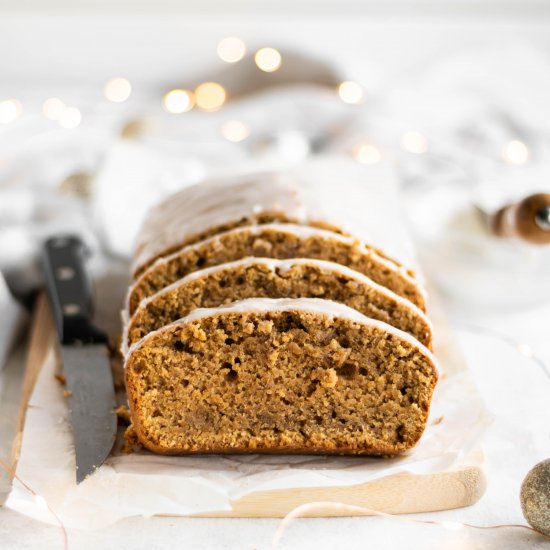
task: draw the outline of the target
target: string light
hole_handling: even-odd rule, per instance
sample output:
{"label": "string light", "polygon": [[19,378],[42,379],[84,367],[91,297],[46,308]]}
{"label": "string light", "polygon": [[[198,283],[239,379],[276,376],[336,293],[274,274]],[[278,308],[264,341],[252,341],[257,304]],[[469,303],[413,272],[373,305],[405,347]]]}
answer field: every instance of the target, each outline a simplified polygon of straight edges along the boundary
{"label": "string light", "polygon": [[66,107],[65,103],[60,99],[56,97],[52,97],[44,101],[42,108],[43,115],[48,119],[54,121],[58,121]]}
{"label": "string light", "polygon": [[255,54],[254,59],[256,64],[259,69],[265,72],[273,72],[279,69],[282,63],[282,57],[278,50],[274,48],[270,47],[265,47],[258,50]]}
{"label": "string light", "polygon": [[424,135],[417,131],[406,131],[401,137],[401,146],[405,151],[416,154],[422,154],[427,152],[428,148],[428,143]]}
{"label": "string light", "polygon": [[10,468],[0,459],[0,468],[5,471],[7,475],[17,481],[34,499],[37,504],[47,510],[52,516],[62,531],[63,539],[63,549],[68,550],[68,535],[65,526],[53,508],[51,508],[46,499],[40,495],[31,487],[21,479],[15,471],[15,466]]}
{"label": "string light", "polygon": [[201,109],[207,111],[215,111],[221,108],[226,99],[226,92],[222,85],[215,82],[206,82],[199,85],[195,90],[195,95],[197,106]]}
{"label": "string light", "polygon": [[528,358],[533,358],[534,354],[532,349],[529,345],[525,344],[518,344],[517,347],[518,352]]}
{"label": "string light", "polygon": [[38,505],[43,508],[47,508],[47,503],[44,497],[38,494],[34,495],[34,497],[35,500]]}
{"label": "string light", "polygon": [[451,521],[442,521],[441,520],[440,525],[445,528],[452,531],[457,531],[462,529],[466,526],[465,525],[457,522]]}
{"label": "string light", "polygon": [[112,102],[119,103],[126,101],[129,97],[131,93],[132,89],[130,82],[124,78],[118,77],[110,79],[105,85],[104,88],[104,94],[107,99]]}
{"label": "string light", "polygon": [[271,546],[272,550],[278,549],[283,536],[285,532],[294,520],[301,517],[310,517],[313,515],[321,513],[323,516],[327,516],[327,510],[333,511],[335,515],[352,515],[373,516],[391,519],[399,523],[436,526],[452,531],[462,530],[467,528],[481,530],[490,530],[506,528],[514,528],[526,530],[535,533],[541,534],[530,526],[519,524],[478,525],[451,521],[443,521],[423,519],[419,519],[412,517],[405,517],[361,506],[329,501],[319,501],[302,504],[296,507],[289,512],[281,521],[278,528],[273,537]]}
{"label": "string light", "polygon": [[73,129],[79,126],[82,119],[81,113],[79,109],[75,107],[68,107],[62,111],[58,120],[59,125],[63,128],[68,129]]}
{"label": "string light", "polygon": [[529,151],[526,145],[522,141],[516,140],[512,140],[505,145],[502,151],[502,155],[505,161],[510,164],[515,165],[521,165],[526,163],[529,157]]}
{"label": "string light", "polygon": [[16,120],[20,116],[22,109],[22,105],[18,100],[14,99],[9,99],[0,102],[0,123],[7,124]]}
{"label": "string light", "polygon": [[355,82],[351,81],[344,81],[339,85],[338,90],[339,95],[341,100],[346,103],[351,104],[357,104],[361,103],[364,99],[364,91],[361,85]]}
{"label": "string light", "polygon": [[484,334],[498,339],[506,343],[515,349],[524,356],[532,360],[542,371],[550,380],[550,369],[546,363],[546,362],[536,355],[532,347],[527,344],[516,341],[515,339],[507,335],[493,329],[477,325],[461,324],[460,327],[475,334]]}
{"label": "string light", "polygon": [[359,144],[354,150],[353,153],[354,158],[359,162],[363,164],[371,165],[380,162],[382,156],[380,150],[374,145],[370,143]]}
{"label": "string light", "polygon": [[217,47],[217,53],[221,60],[230,63],[235,63],[241,60],[244,56],[246,52],[246,45],[240,38],[234,37],[227,37],[220,41]]}
{"label": "string light", "polygon": [[183,89],[174,89],[165,94],[163,101],[164,108],[169,112],[175,114],[179,114],[190,111],[194,107],[195,101],[194,95],[191,91]]}
{"label": "string light", "polygon": [[250,134],[250,127],[242,121],[236,120],[232,120],[224,123],[221,130],[223,137],[229,141],[236,143],[245,140]]}

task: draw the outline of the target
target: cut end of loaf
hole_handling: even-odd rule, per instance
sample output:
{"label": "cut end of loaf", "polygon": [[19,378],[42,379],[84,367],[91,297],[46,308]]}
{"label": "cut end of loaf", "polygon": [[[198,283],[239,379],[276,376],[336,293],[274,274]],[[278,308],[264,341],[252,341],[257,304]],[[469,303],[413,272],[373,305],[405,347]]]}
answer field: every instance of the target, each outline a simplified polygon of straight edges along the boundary
{"label": "cut end of loaf", "polygon": [[437,375],[430,353],[413,339],[393,328],[370,320],[356,312],[349,318],[325,315],[315,309],[290,307],[284,308],[232,311],[230,307],[208,315],[189,318],[150,334],[131,350],[126,363],[127,388],[137,436],[146,447],[156,452],[168,454],[199,452],[292,452],[380,455],[401,453],[413,447],[423,432]]}

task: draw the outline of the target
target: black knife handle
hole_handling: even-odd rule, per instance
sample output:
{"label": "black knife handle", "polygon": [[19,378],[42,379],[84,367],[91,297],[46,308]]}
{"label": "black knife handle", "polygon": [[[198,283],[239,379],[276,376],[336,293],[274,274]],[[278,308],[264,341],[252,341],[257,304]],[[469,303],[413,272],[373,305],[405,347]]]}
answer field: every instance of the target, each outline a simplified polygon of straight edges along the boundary
{"label": "black knife handle", "polygon": [[59,335],[60,341],[64,344],[89,343],[106,342],[106,335],[92,324],[92,286],[84,265],[88,250],[82,241],[77,236],[57,236],[46,241],[44,249],[44,269],[47,289]]}

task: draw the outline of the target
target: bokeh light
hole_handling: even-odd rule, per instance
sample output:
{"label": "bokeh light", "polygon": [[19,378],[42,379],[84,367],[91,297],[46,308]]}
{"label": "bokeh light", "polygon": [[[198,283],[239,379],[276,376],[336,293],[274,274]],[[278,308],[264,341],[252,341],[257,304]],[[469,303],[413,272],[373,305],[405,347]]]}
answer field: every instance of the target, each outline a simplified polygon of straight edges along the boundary
{"label": "bokeh light", "polygon": [[131,93],[132,89],[130,82],[124,78],[119,77],[110,79],[105,85],[104,88],[104,94],[106,98],[110,101],[114,102],[119,103],[126,101],[129,97]]}
{"label": "bokeh light", "polygon": [[222,85],[215,82],[204,82],[195,88],[195,93],[196,103],[199,108],[206,111],[215,111],[221,108],[226,99],[226,92]]}
{"label": "bokeh light", "polygon": [[526,163],[529,158],[529,150],[525,143],[521,141],[517,140],[512,140],[507,143],[504,147],[502,151],[502,155],[505,161],[510,164],[515,165],[521,165]]}
{"label": "bokeh light", "polygon": [[42,106],[42,110],[44,117],[50,120],[54,121],[58,121],[66,108],[65,103],[60,99],[56,97],[52,97],[45,100]]}
{"label": "bokeh light", "polygon": [[381,161],[382,157],[380,150],[374,145],[370,143],[361,143],[354,149],[353,154],[354,158],[360,163],[370,165],[375,164]]}
{"label": "bokeh light", "polygon": [[61,127],[67,129],[73,129],[79,126],[80,122],[81,124],[82,117],[81,113],[79,109],[75,107],[66,107],[61,114],[58,121]]}
{"label": "bokeh light", "polygon": [[242,141],[246,139],[250,134],[250,127],[242,121],[236,120],[231,120],[224,123],[221,130],[223,137],[229,141],[237,143]]}
{"label": "bokeh light", "polygon": [[258,50],[255,54],[254,59],[256,64],[259,69],[265,72],[273,72],[279,69],[282,63],[282,57],[278,50],[274,48],[270,47],[265,47]]}
{"label": "bokeh light", "polygon": [[7,124],[16,120],[20,115],[22,111],[22,105],[18,100],[14,99],[9,99],[0,102],[0,123]]}
{"label": "bokeh light", "polygon": [[217,47],[217,52],[220,59],[228,63],[235,63],[241,60],[244,56],[246,52],[246,45],[240,38],[231,36],[232,37],[227,37],[220,41]]}
{"label": "bokeh light", "polygon": [[357,104],[361,103],[364,99],[364,91],[361,85],[355,82],[351,81],[344,81],[339,85],[338,90],[339,95],[342,101],[349,104]]}
{"label": "bokeh light", "polygon": [[165,94],[163,101],[164,108],[170,113],[179,114],[190,111],[195,104],[194,95],[191,91],[183,89],[174,89]]}

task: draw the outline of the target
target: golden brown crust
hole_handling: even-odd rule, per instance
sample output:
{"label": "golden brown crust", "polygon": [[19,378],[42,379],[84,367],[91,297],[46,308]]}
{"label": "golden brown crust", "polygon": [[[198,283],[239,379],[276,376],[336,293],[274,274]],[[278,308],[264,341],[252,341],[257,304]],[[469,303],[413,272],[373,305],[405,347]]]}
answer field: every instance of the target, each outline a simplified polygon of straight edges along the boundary
{"label": "golden brown crust", "polygon": [[[321,447],[289,447],[279,446],[260,448],[254,448],[253,452],[259,454],[282,455],[302,455],[304,454],[313,455],[368,456],[379,456],[388,457],[403,454],[408,450],[397,450],[390,446],[381,446],[377,447],[372,447],[367,450],[361,450],[351,447],[341,447],[337,449],[333,449]],[[138,425],[133,425],[134,433],[139,440],[141,445],[153,453],[171,456],[181,455],[182,451],[167,449],[151,443],[140,434]],[[205,450],[201,449],[185,451],[185,454],[193,455],[202,454],[235,454],[242,455],[251,453],[250,449],[245,447],[237,448],[236,447],[228,448],[219,447]]]}

